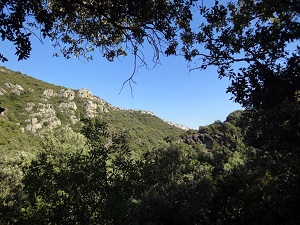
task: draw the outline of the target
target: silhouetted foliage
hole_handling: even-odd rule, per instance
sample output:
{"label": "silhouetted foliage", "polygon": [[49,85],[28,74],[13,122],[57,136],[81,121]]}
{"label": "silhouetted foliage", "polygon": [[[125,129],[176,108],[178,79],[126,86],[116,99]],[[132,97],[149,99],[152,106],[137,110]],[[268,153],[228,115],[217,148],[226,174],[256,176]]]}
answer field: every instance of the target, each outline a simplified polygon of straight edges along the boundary
{"label": "silhouetted foliage", "polygon": [[[119,134],[111,133],[112,129],[99,119],[85,121],[82,131],[86,138],[86,145],[79,148],[81,141],[74,143],[74,151],[69,141],[59,144],[54,148],[44,148],[28,166],[32,156],[22,156],[25,160],[16,167],[7,165],[21,162],[17,159],[7,160],[12,152],[1,148],[1,153],[6,156],[1,162],[4,166],[0,173],[1,179],[1,223],[6,224],[18,223],[23,224],[177,224],[244,224],[251,225],[264,224],[293,225],[299,223],[300,195],[300,145],[299,120],[300,116],[299,91],[299,46],[300,28],[299,21],[300,5],[298,0],[275,1],[265,0],[240,0],[235,3],[229,2],[226,6],[218,3],[212,8],[201,7],[201,12],[205,20],[197,33],[185,29],[190,21],[190,3],[178,1],[135,1],[122,5],[123,1],[101,3],[78,1],[68,5],[68,1],[50,1],[46,11],[38,11],[46,6],[35,1],[23,2],[29,11],[38,6],[37,13],[47,13],[42,19],[48,16],[53,24],[43,31],[46,37],[54,32],[65,34],[67,25],[80,39],[82,18],[90,18],[87,23],[97,21],[105,35],[112,36],[107,42],[95,42],[100,46],[107,45],[103,55],[110,60],[114,58],[120,44],[129,41],[134,49],[149,37],[148,29],[143,30],[154,14],[154,4],[165,4],[158,18],[162,20],[154,29],[170,24],[166,28],[172,31],[169,37],[162,33],[163,37],[172,42],[176,36],[171,27],[184,28],[185,32],[181,36],[184,43],[183,50],[188,61],[200,56],[200,66],[194,69],[204,69],[209,66],[218,66],[219,77],[229,77],[233,84],[228,89],[235,101],[245,106],[246,112],[238,111],[229,115],[225,122],[219,121],[195,131],[190,131],[178,138],[166,135],[150,147],[141,148],[129,143],[145,140],[137,136],[137,132],[147,133],[141,126],[129,131],[126,122],[133,119],[132,114],[119,120],[116,112],[106,119],[119,122]],[[82,49],[68,36],[60,40],[70,48],[63,49],[63,54],[80,54]],[[20,24],[27,11],[23,11],[20,1],[4,2],[2,6],[10,3],[14,6],[7,13],[21,12],[15,21]],[[10,102],[20,109],[24,106],[21,96],[11,95],[4,105]],[[17,127],[5,119],[1,130],[6,136]],[[143,18],[146,24],[139,24],[138,19],[144,8],[134,8],[142,5],[150,8]],[[155,125],[156,118],[146,119],[140,114],[137,121],[147,121]],[[122,25],[138,27],[126,27],[130,39],[118,32],[123,30]],[[17,45],[28,47],[26,35]],[[19,167],[24,167],[25,177],[18,176]],[[199,52],[197,44],[203,44],[206,51]],[[0,144],[5,146],[7,140],[1,136]],[[23,25],[12,30],[13,34],[17,34]],[[23,55],[19,53],[19,57],[27,58],[26,50]],[[18,137],[27,136],[19,130]],[[80,12],[74,11],[74,6],[80,8]],[[87,17],[98,13],[100,17]],[[177,21],[181,15],[188,16]],[[117,14],[124,9],[126,14]],[[172,48],[167,54],[175,53]],[[103,15],[101,9],[107,9]],[[183,9],[175,16],[178,9]],[[139,151],[135,155],[133,149]],[[12,115],[12,120],[18,115]],[[15,148],[21,148],[17,143]],[[7,21],[15,19],[10,17]]]}
{"label": "silhouetted foliage", "polygon": [[[1,1],[0,8],[2,15],[0,19],[1,34],[2,40],[7,40],[11,42],[15,45],[17,55],[19,60],[26,59],[29,57],[31,49],[31,37],[34,36],[41,39],[48,38],[52,41],[55,47],[58,47],[64,57],[69,58],[72,54],[76,57],[85,57],[92,60],[92,55],[88,54],[94,51],[100,51],[104,57],[111,61],[120,55],[125,56],[129,53],[133,54],[144,63],[144,55],[140,48],[145,42],[149,44],[153,47],[154,61],[158,62],[160,53],[164,53],[168,55],[175,54],[178,43],[177,34],[178,30],[184,32],[189,29],[189,23],[192,18],[192,14],[190,8],[193,2],[188,0],[184,1],[174,0],[170,1],[162,0],[157,1],[147,0],[142,1],[138,0],[131,1],[121,0],[87,1],[77,0],[55,1],[57,0],[45,1],[11,0],[13,1]],[[0,54],[0,60],[5,61],[9,60],[4,55]]]}

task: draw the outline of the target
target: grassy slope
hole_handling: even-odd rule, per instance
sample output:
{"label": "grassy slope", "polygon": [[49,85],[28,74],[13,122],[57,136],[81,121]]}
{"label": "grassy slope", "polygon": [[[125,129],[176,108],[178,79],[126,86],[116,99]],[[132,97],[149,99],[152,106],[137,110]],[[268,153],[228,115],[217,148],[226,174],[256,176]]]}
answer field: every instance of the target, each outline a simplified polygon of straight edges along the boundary
{"label": "grassy slope", "polygon": [[[184,132],[180,129],[172,126],[164,122],[156,116],[145,114],[135,111],[117,110],[110,108],[108,113],[100,113],[99,116],[106,122],[108,122],[109,126],[112,130],[126,132],[130,135],[130,139],[132,142],[132,147],[141,149],[144,148],[151,148],[159,144],[166,136],[178,136]],[[34,78],[30,77],[19,72],[14,72],[4,67],[0,67],[0,88],[3,88],[7,90],[4,83],[20,84],[25,90],[19,95],[10,93],[0,96],[0,106],[6,109],[5,114],[5,119],[13,123],[18,123],[22,126],[25,120],[28,119],[28,113],[25,109],[28,102],[33,102],[37,103],[41,102],[41,96],[45,89],[52,89],[56,92],[65,87],[53,85]],[[56,111],[61,120],[63,125],[70,124],[69,116],[58,111],[58,103],[66,100],[55,96],[54,98],[49,99],[47,103],[53,104]],[[77,97],[74,100],[78,108],[81,112],[81,116],[85,117],[82,105],[83,101]],[[19,135],[19,132],[15,132],[15,135]],[[23,135],[30,135],[32,134],[26,133]]]}

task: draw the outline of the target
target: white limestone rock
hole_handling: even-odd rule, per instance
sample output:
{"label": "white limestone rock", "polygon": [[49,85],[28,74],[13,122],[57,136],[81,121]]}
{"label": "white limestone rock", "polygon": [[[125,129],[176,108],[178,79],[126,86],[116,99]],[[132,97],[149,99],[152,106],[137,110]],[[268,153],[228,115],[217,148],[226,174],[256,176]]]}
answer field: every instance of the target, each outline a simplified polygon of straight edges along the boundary
{"label": "white limestone rock", "polygon": [[19,95],[20,95],[22,91],[24,91],[23,87],[21,85],[9,83],[5,83],[6,88],[10,89],[11,92],[16,94]]}
{"label": "white limestone rock", "polygon": [[74,100],[75,96],[75,92],[70,89],[61,89],[58,95],[58,96],[66,98],[71,101]]}
{"label": "white limestone rock", "polygon": [[71,101],[72,102],[68,102],[60,103],[58,107],[62,110],[64,111],[65,110],[72,110],[76,111],[77,110],[77,106],[75,102]]}
{"label": "white limestone rock", "polygon": [[54,97],[55,93],[54,94],[54,90],[50,89],[46,89],[43,93],[42,96],[46,98],[49,98]]}
{"label": "white limestone rock", "polygon": [[96,116],[94,115],[98,112],[96,111],[98,107],[98,105],[97,104],[90,100],[87,100],[84,104],[84,106],[86,110],[87,116],[88,118],[92,118]]}
{"label": "white limestone rock", "polygon": [[79,89],[77,92],[77,96],[81,98],[93,99],[93,95],[92,92],[85,88],[81,88],[83,89]]}
{"label": "white limestone rock", "polygon": [[56,114],[54,109],[52,105],[53,104],[50,104],[38,103],[38,108],[40,109],[38,109],[42,117],[43,118],[56,117]]}

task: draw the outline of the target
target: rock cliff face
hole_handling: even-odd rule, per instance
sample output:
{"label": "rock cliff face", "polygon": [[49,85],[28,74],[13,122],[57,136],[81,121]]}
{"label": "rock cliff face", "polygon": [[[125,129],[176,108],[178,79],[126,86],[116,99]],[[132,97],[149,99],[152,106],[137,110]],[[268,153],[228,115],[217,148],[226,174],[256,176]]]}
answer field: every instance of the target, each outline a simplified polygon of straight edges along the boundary
{"label": "rock cliff face", "polygon": [[59,97],[66,98],[70,101],[74,100],[75,96],[74,90],[73,92],[71,89],[61,89],[58,95]]}
{"label": "rock cliff face", "polygon": [[33,133],[40,129],[44,126],[48,126],[52,128],[55,128],[61,125],[61,121],[57,118],[56,113],[52,104],[37,103],[37,104],[32,102],[28,102],[25,110],[28,112],[29,118],[30,119],[25,120],[26,125],[24,129],[33,132]]}
{"label": "rock cliff face", "polygon": [[[74,90],[63,88],[58,91],[51,89],[47,89],[43,90],[38,99],[38,101],[29,101],[25,103],[23,116],[27,118],[19,124],[25,125],[20,129],[23,131],[30,131],[34,133],[46,126],[51,128],[55,128],[63,124],[60,117],[68,117],[72,124],[75,124],[80,121],[79,116],[82,116],[92,118],[100,114],[109,112],[109,105],[103,100],[93,95],[92,92],[84,88],[78,90]],[[19,95],[27,91],[31,93],[36,90],[29,88],[26,91],[20,84],[6,83],[1,87],[0,85],[0,95],[2,96],[14,94]]]}
{"label": "rock cliff face", "polygon": [[191,145],[196,144],[200,144],[204,145],[208,149],[212,149],[214,144],[215,143],[221,146],[226,146],[231,148],[235,148],[238,140],[239,139],[238,137],[234,135],[231,137],[228,136],[228,133],[224,132],[215,132],[203,131],[199,130],[198,132],[191,134],[188,135],[180,139],[180,143],[181,142]]}
{"label": "rock cliff face", "polygon": [[81,89],[80,89],[77,91],[77,95],[81,98],[93,99],[94,96],[93,96],[92,92],[84,88]]}
{"label": "rock cliff face", "polygon": [[74,100],[75,96],[75,92],[73,90],[69,89],[62,89],[57,93],[53,92],[55,91],[51,89],[47,89],[43,92],[42,97],[46,97],[44,98],[49,99],[53,97],[58,97],[65,98],[71,101]]}
{"label": "rock cliff face", "polygon": [[65,111],[70,110],[75,111],[77,110],[77,106],[75,102],[73,101],[69,101],[71,102],[66,102],[60,103],[58,107],[59,107],[60,110]]}
{"label": "rock cliff face", "polygon": [[195,134],[190,135],[186,137],[187,138],[180,140],[183,142],[190,145],[194,143],[197,143],[202,144],[206,146],[206,148],[211,149],[213,145],[213,142],[216,141],[217,143],[223,138],[217,135],[211,135],[199,133],[195,133]]}

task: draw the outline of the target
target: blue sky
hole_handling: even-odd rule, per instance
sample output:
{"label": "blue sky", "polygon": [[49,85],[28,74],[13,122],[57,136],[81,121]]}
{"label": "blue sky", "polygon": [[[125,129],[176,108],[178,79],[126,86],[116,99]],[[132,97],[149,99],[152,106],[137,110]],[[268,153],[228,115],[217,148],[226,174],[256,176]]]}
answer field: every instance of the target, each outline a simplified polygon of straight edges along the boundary
{"label": "blue sky", "polygon": [[[230,99],[231,95],[226,93],[226,89],[230,82],[226,79],[219,80],[215,69],[211,68],[205,71],[198,71],[188,72],[187,63],[182,57],[164,57],[160,58],[161,64],[152,69],[141,68],[134,78],[137,84],[133,86],[133,97],[132,97],[130,88],[127,84],[119,95],[123,82],[132,74],[133,68],[133,62],[132,57],[125,57],[113,62],[109,62],[98,54],[93,61],[87,62],[83,62],[75,58],[68,59],[52,56],[55,51],[50,42],[46,41],[42,44],[36,39],[32,39],[32,51],[29,59],[17,62],[17,58],[14,54],[15,50],[12,43],[2,42],[0,50],[10,61],[0,64],[12,70],[21,72],[28,75],[44,81],[74,89],[85,88],[91,90],[93,94],[105,100],[112,105],[125,108],[148,110],[154,112],[158,117],[196,129],[200,126],[207,125],[217,120],[225,120],[228,114],[234,110],[241,109],[240,105],[234,103]],[[146,54],[150,53],[145,49]],[[147,61],[151,61],[150,57]]]}

